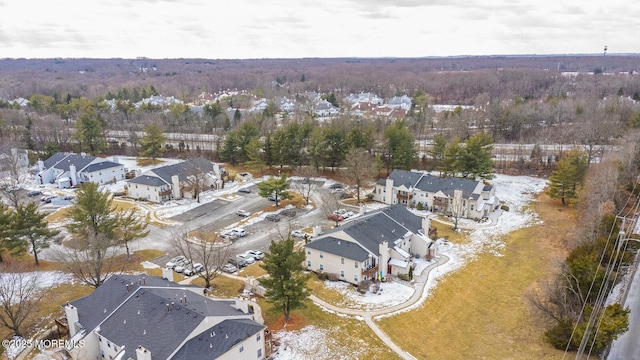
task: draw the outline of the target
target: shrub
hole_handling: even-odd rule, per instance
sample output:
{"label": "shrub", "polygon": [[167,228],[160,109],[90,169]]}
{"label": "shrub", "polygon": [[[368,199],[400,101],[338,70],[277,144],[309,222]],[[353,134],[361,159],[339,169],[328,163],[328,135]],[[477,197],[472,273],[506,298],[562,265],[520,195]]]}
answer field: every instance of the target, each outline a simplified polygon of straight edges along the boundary
{"label": "shrub", "polygon": [[499,208],[504,211],[509,211],[509,206],[505,205],[503,205]]}
{"label": "shrub", "polygon": [[418,202],[416,208],[416,209],[420,211],[424,210],[424,207],[422,203],[420,202]]}
{"label": "shrub", "polygon": [[398,278],[405,281],[411,281],[411,277],[410,274],[398,274],[397,277]]}

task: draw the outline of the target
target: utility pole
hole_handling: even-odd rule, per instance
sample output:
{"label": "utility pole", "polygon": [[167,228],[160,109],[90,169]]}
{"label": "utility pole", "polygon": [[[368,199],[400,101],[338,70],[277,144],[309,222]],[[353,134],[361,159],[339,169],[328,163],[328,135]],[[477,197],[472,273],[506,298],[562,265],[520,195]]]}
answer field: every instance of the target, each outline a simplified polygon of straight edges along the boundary
{"label": "utility pole", "polygon": [[602,72],[604,75],[605,71],[605,63],[606,53],[608,48],[606,44],[604,47],[603,57]]}

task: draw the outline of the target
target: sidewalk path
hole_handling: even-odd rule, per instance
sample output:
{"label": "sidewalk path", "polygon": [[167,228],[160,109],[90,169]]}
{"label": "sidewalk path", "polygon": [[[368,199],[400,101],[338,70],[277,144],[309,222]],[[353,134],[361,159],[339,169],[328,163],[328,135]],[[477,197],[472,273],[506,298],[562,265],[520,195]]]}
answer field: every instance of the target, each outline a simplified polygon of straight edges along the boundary
{"label": "sidewalk path", "polygon": [[337,313],[351,315],[363,318],[365,322],[380,339],[391,349],[398,354],[401,358],[409,360],[416,360],[413,356],[395,344],[377,325],[374,318],[381,315],[390,314],[407,308],[419,302],[422,298],[427,296],[426,284],[428,280],[432,270],[448,262],[450,258],[442,254],[437,257],[437,261],[424,269],[420,275],[415,277],[415,290],[412,296],[406,302],[384,309],[379,309],[373,311],[341,308],[328,303],[318,298],[314,295],[310,295],[310,299],[317,305],[325,308]]}

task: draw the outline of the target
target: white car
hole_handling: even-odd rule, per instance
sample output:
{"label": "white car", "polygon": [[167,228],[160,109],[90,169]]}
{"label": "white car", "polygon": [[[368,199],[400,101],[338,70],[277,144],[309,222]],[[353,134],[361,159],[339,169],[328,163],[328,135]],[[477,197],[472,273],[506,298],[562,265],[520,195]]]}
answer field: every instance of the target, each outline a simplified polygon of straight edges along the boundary
{"label": "white car", "polygon": [[191,276],[201,272],[205,269],[204,268],[203,264],[199,263],[196,263],[191,266],[187,267],[184,271],[184,275],[187,276]]}
{"label": "white car", "polygon": [[301,230],[294,230],[291,232],[291,236],[293,237],[300,238],[304,239],[304,238],[309,236],[310,235]]}
{"label": "white car", "polygon": [[186,261],[186,258],[183,256],[176,256],[167,263],[166,264],[165,266],[170,269],[173,269],[178,265]]}
{"label": "white car", "polygon": [[237,271],[238,269],[235,265],[228,263],[224,265],[223,265],[221,269],[223,271],[227,273],[233,273]]}
{"label": "white car", "polygon": [[243,262],[247,264],[251,264],[255,263],[255,261],[254,257],[245,253],[246,254],[240,254],[236,255],[236,259],[240,262],[245,261]]}
{"label": "white car", "polygon": [[242,217],[248,217],[252,214],[250,212],[243,210],[239,210],[235,213],[239,216]]}
{"label": "white car", "polygon": [[185,261],[175,266],[173,270],[178,273],[183,273],[186,269],[190,267],[191,265],[189,262]]}
{"label": "white car", "polygon": [[256,250],[250,250],[245,253],[245,254],[252,257],[256,260],[261,260],[263,257],[264,259],[264,254],[262,251]]}
{"label": "white car", "polygon": [[243,228],[236,228],[231,230],[233,234],[237,236],[242,237],[246,236],[246,230]]}

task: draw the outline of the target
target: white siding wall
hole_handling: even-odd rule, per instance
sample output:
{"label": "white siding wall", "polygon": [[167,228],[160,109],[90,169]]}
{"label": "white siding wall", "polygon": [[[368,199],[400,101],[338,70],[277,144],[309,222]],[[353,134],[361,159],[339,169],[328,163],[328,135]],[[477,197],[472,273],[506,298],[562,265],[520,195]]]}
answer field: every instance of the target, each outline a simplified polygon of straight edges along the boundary
{"label": "white siding wall", "polygon": [[222,360],[248,360],[265,359],[265,351],[264,334],[262,330],[260,332],[248,338],[244,341],[231,348],[228,352],[215,359]]}
{"label": "white siding wall", "polygon": [[104,169],[99,171],[88,173],[84,173],[90,181],[100,185],[107,183],[111,181],[115,178],[117,181],[125,179],[124,166],[119,166],[121,167],[116,167]]}
{"label": "white siding wall", "polygon": [[334,274],[338,275],[339,279],[356,285],[363,279],[361,274],[364,264],[363,262],[357,262],[351,259],[346,258],[314,249],[306,248],[305,251],[306,256],[305,265],[309,270]]}

